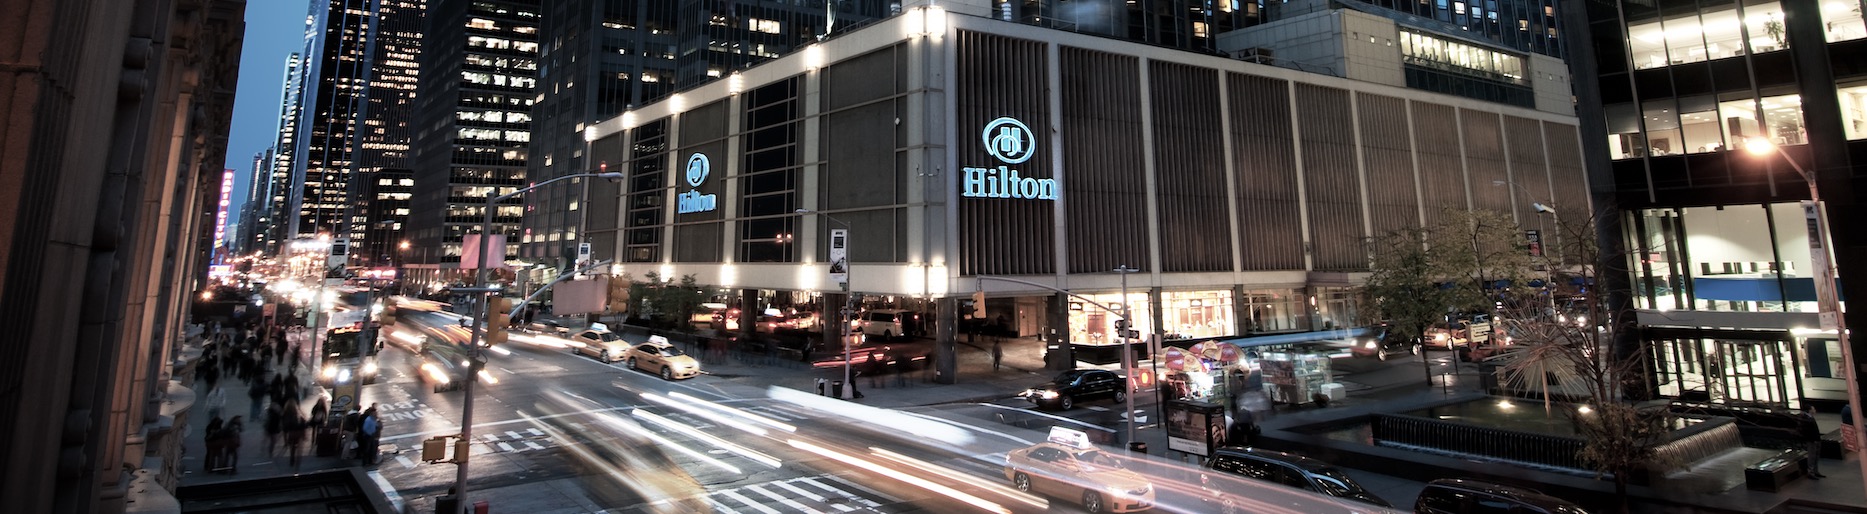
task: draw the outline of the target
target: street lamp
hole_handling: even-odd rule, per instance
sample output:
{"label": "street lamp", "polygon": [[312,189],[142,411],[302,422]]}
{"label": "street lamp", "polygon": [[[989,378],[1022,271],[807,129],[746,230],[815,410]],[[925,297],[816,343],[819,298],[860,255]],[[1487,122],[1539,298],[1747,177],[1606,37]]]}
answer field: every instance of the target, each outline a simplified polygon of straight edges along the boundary
{"label": "street lamp", "polygon": [[[525,187],[503,195],[493,196],[489,192],[484,211],[477,269],[476,287],[470,292],[484,292],[491,291],[488,284],[493,214],[498,202],[562,180],[591,177],[619,180],[625,177],[622,173],[605,172],[601,173],[580,173],[561,176]],[[472,441],[473,385],[477,380],[479,369],[484,364],[484,357],[479,344],[489,316],[490,298],[483,298],[480,305],[478,318],[472,328],[468,349],[471,355],[467,375],[464,379],[464,387],[460,441]],[[454,498],[457,506],[466,504],[468,496],[469,452],[456,450],[457,473]]]}
{"label": "street lamp", "polygon": [[1554,218],[1559,230],[1555,237],[1557,244],[1557,260],[1559,266],[1562,260],[1561,245],[1561,234],[1562,226],[1559,216],[1554,208],[1535,201],[1536,197],[1520,184],[1503,180],[1493,180],[1492,185],[1497,186],[1513,186],[1515,190],[1524,194],[1527,199],[1532,200],[1531,205],[1534,213],[1538,214],[1539,252],[1544,250],[1541,238],[1550,237],[1540,215],[1547,214]]}
{"label": "street lamp", "polygon": [[1127,421],[1127,440],[1131,450],[1136,448],[1135,432],[1136,428],[1136,418],[1133,403],[1133,376],[1134,370],[1132,348],[1128,335],[1133,326],[1131,314],[1131,303],[1128,293],[1127,278],[1129,274],[1140,271],[1123,264],[1111,271],[1121,275],[1121,308],[1122,324],[1119,328],[1122,345],[1121,352],[1123,360],[1124,380],[1125,417]]}
{"label": "street lamp", "polygon": [[[842,341],[844,348],[844,366],[843,387],[838,396],[843,399],[853,399],[854,383],[852,379],[852,357],[851,352],[853,340],[852,328],[855,311],[857,293],[850,286],[849,282],[845,281],[841,285],[847,291],[845,306],[841,309]],[[831,215],[810,209],[799,208],[793,211],[798,214],[816,214],[840,225],[847,231],[851,229],[850,224]],[[847,248],[847,238],[844,243]]]}
{"label": "street lamp", "polygon": [[[1810,199],[1804,206],[1805,215],[1812,230],[1810,239],[1811,261],[1815,268],[1818,300],[1818,314],[1824,329],[1833,328],[1836,332],[1842,355],[1849,408],[1857,417],[1861,416],[1860,388],[1846,321],[1839,308],[1837,294],[1840,287],[1828,253],[1830,245],[1825,209],[1822,203],[1816,175],[1811,171],[1801,167],[1797,161],[1765,137],[1748,137],[1744,143],[1745,150],[1755,156],[1780,155],[1808,183]],[[1856,447],[1867,447],[1867,431],[1856,430]],[[1867,485],[1867,459],[1859,459],[1863,474],[1863,482]]]}

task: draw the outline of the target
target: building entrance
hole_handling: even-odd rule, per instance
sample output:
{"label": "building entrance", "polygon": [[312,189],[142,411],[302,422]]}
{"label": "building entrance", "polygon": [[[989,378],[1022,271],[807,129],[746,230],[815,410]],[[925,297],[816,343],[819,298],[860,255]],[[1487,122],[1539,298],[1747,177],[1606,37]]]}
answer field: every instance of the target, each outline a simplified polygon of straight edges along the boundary
{"label": "building entrance", "polygon": [[1795,348],[1795,337],[1784,331],[1726,330],[1648,327],[1644,338],[1653,346],[1654,367],[1660,394],[1685,400],[1738,405],[1790,408],[1800,406],[1804,391],[1804,367]]}

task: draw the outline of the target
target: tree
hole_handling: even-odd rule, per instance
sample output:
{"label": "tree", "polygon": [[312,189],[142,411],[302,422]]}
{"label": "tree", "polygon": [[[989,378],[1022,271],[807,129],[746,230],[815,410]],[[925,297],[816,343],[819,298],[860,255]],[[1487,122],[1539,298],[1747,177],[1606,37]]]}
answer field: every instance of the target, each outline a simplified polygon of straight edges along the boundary
{"label": "tree", "polygon": [[[1503,321],[1515,342],[1514,348],[1488,362],[1498,366],[1502,386],[1507,390],[1543,397],[1546,416],[1562,415],[1570,419],[1585,444],[1577,456],[1594,467],[1598,478],[1611,475],[1623,513],[1628,509],[1627,489],[1631,475],[1650,469],[1670,469],[1678,465],[1656,450],[1670,441],[1671,415],[1664,406],[1641,405],[1629,392],[1639,390],[1646,377],[1645,348],[1617,352],[1613,346],[1619,331],[1633,330],[1633,324],[1618,322],[1629,313],[1611,313],[1592,284],[1599,269],[1626,269],[1611,260],[1629,258],[1625,255],[1603,255],[1595,244],[1593,219],[1570,224],[1557,220],[1566,245],[1557,251],[1554,262],[1543,256],[1537,262],[1551,279],[1544,287],[1551,293],[1580,301],[1563,306],[1530,302],[1516,304],[1515,311]],[[1564,409],[1553,408],[1555,397],[1570,401]],[[1560,265],[1574,258],[1576,265]]]}
{"label": "tree", "polygon": [[[1378,316],[1391,324],[1390,331],[1417,341],[1431,324],[1446,321],[1449,313],[1493,312],[1499,303],[1517,303],[1512,296],[1527,290],[1534,267],[1525,236],[1508,214],[1488,210],[1470,211],[1447,209],[1440,217],[1440,222],[1428,228],[1410,227],[1388,232],[1368,248],[1372,273],[1362,291],[1364,305],[1372,306]],[[1431,379],[1430,361],[1423,359],[1428,383]]]}
{"label": "tree", "polygon": [[694,275],[684,275],[677,286],[663,279],[658,272],[652,271],[645,274],[645,281],[631,283],[631,298],[640,300],[641,311],[630,313],[632,319],[641,320],[659,328],[676,328],[689,326],[685,321],[698,311],[705,298],[704,289],[698,283]]}

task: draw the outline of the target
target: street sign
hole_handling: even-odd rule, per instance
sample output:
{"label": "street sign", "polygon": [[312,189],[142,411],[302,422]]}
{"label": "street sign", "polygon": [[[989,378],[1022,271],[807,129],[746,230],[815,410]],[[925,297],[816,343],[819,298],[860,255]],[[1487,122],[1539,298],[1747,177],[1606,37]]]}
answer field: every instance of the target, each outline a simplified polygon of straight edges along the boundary
{"label": "street sign", "polygon": [[1815,288],[1817,293],[1819,326],[1824,330],[1839,330],[1837,290],[1835,292],[1829,253],[1825,246],[1826,231],[1822,226],[1821,209],[1814,201],[1801,201],[1805,213]]}
{"label": "street sign", "polygon": [[1539,230],[1526,230],[1526,236],[1528,243],[1530,255],[1539,257],[1543,255],[1542,240]]}

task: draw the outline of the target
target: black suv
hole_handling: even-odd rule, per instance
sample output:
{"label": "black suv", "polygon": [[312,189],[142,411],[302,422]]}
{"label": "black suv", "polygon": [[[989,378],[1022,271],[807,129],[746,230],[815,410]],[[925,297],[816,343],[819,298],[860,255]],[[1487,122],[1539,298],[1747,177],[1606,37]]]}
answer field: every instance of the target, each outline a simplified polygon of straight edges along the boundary
{"label": "black suv", "polygon": [[1391,504],[1368,491],[1339,469],[1317,460],[1288,453],[1254,448],[1229,446],[1216,449],[1208,462],[1208,466],[1215,470],[1253,479],[1268,481],[1332,496],[1390,508]]}
{"label": "black suv", "polygon": [[1088,370],[1073,370],[1060,373],[1054,380],[1023,391],[1020,396],[1040,406],[1053,406],[1062,410],[1070,410],[1077,401],[1107,397],[1118,403],[1126,401],[1126,389],[1123,377],[1107,370],[1090,369]]}
{"label": "black suv", "polygon": [[1463,479],[1438,479],[1427,484],[1416,501],[1414,509],[1417,514],[1511,513],[1534,514],[1588,514],[1585,510],[1568,501],[1546,495],[1536,490]]}
{"label": "black suv", "polygon": [[1355,338],[1350,352],[1357,357],[1376,357],[1383,361],[1394,355],[1418,354],[1419,348],[1414,339],[1400,336],[1392,330],[1392,326],[1385,322],[1372,328],[1369,335]]}

